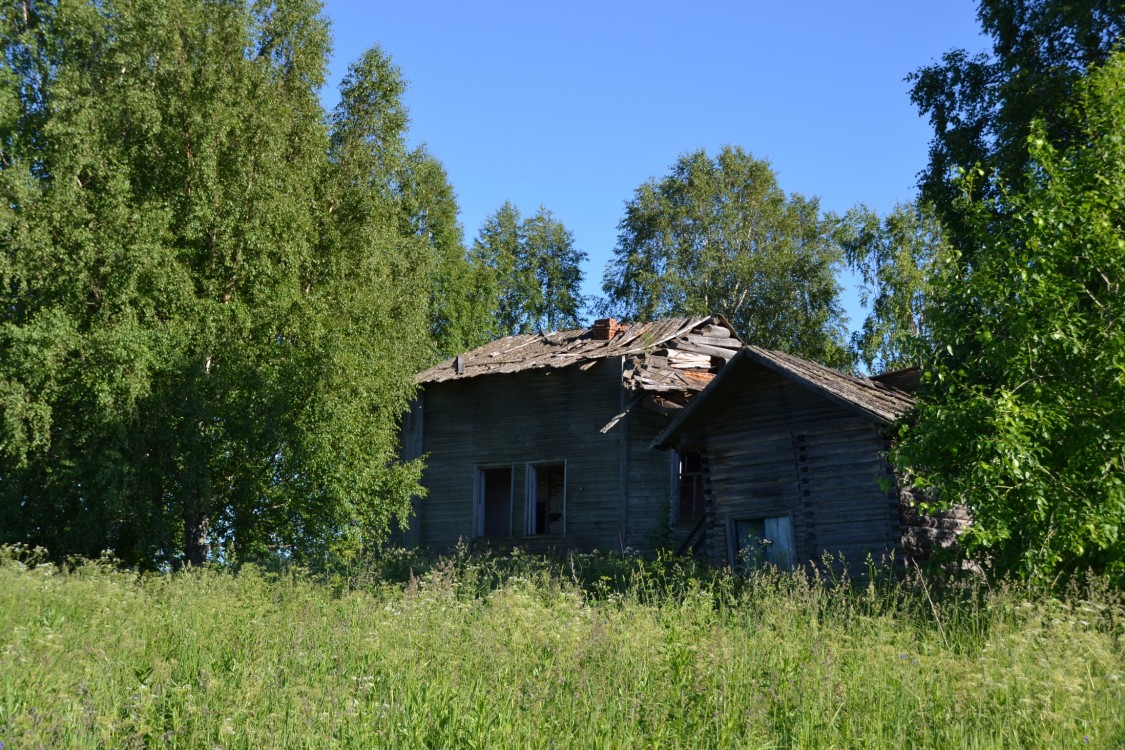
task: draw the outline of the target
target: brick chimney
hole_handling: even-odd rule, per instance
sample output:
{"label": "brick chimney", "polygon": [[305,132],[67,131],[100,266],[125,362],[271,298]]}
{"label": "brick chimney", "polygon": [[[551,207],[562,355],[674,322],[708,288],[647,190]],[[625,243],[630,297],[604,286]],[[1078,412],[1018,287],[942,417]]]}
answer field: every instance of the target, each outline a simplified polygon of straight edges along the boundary
{"label": "brick chimney", "polygon": [[620,323],[614,318],[607,318],[605,319],[599,319],[595,321],[589,332],[590,338],[594,340],[609,341],[628,328],[628,325]]}

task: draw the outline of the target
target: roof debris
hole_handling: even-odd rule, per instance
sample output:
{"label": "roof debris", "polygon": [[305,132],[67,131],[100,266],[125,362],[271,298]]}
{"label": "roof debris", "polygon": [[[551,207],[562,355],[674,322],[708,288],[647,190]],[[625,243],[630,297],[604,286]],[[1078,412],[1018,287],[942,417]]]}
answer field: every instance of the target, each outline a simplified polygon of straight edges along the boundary
{"label": "roof debris", "polygon": [[621,324],[612,318],[596,321],[593,327],[543,334],[528,334],[505,337],[442,363],[419,374],[415,381],[423,384],[465,379],[482,375],[514,373],[543,368],[557,369],[573,365],[586,369],[608,357],[624,357],[623,384],[628,389],[671,394],[675,392],[697,392],[707,385],[719,369],[737,353],[742,343],[722,316],[664,319],[647,323]]}

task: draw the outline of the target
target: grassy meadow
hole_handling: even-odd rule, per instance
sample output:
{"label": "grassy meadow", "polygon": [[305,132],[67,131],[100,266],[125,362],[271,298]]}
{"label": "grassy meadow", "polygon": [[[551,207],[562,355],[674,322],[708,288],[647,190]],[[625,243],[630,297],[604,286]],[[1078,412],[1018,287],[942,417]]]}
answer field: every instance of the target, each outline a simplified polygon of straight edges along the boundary
{"label": "grassy meadow", "polygon": [[1125,614],[1119,592],[1095,584],[1056,598],[1008,586],[948,582],[940,589],[920,578],[868,585],[765,572],[743,577],[703,572],[673,560],[649,562],[596,554],[562,560],[461,553],[434,562],[397,552],[353,575],[318,578],[295,571],[198,569],[176,574],[135,574],[95,561],[59,568],[22,549],[0,554],[0,740],[5,748],[734,748],[1119,748],[1125,746]]}

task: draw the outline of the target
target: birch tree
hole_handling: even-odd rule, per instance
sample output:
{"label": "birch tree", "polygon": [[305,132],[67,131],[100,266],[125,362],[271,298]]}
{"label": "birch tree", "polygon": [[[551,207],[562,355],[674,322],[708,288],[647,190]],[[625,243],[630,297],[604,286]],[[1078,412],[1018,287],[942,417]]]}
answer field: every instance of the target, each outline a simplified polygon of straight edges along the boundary
{"label": "birch tree", "polygon": [[[1125,55],[1118,54],[1076,86],[1076,97],[1067,116],[1077,129],[1066,146],[1052,143],[1047,122],[1034,121],[1027,144],[1029,170],[1019,189],[998,180],[991,189],[998,197],[982,204],[970,198],[979,193],[967,184],[961,209],[974,238],[971,254],[955,250],[943,255],[933,282],[939,304],[928,308],[931,350],[924,362],[919,406],[905,423],[895,459],[920,487],[931,490],[937,502],[968,504],[974,520],[963,541],[986,566],[1046,582],[1091,568],[1125,580],[1125,288]],[[983,179],[983,169],[969,173],[967,179]]]}
{"label": "birch tree", "polygon": [[471,251],[476,268],[490,275],[492,280],[492,332],[497,336],[580,327],[586,302],[581,292],[582,274],[581,265],[588,255],[575,247],[572,233],[545,207],[540,206],[535,215],[525,219],[513,204],[507,202],[484,222]]}
{"label": "birch tree", "polygon": [[645,181],[626,205],[625,216],[619,224],[618,241],[603,280],[607,309],[629,319],[645,320],[667,316],[723,313],[748,343],[789,352],[835,366],[850,366],[836,272],[843,258],[833,238],[833,221],[821,215],[818,200],[783,192],[770,165],[737,147],[727,147],[712,157],[702,150],[679,157],[666,177]]}
{"label": "birch tree", "polygon": [[0,538],[45,546],[57,557],[111,550],[128,563],[148,567],[279,554],[310,561],[353,552],[382,538],[392,516],[404,517],[420,468],[396,459],[396,421],[412,395],[411,374],[433,357],[428,302],[435,254],[404,208],[405,116],[397,74],[377,49],[352,67],[329,129],[319,98],[330,44],[328,25],[314,0],[264,2],[177,0],[25,0],[4,3],[0,25],[0,272],[5,303],[0,309]]}

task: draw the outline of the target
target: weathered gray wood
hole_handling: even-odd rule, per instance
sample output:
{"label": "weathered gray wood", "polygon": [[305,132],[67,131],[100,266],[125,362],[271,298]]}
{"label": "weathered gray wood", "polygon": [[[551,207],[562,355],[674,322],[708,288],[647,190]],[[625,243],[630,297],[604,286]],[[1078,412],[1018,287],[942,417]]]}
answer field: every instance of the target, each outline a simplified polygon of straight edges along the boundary
{"label": "weathered gray wood", "polygon": [[702,328],[703,335],[710,337],[714,337],[727,338],[731,337],[731,331],[724,326],[709,324]]}
{"label": "weathered gray wood", "polygon": [[860,565],[868,552],[885,553],[898,545],[897,513],[878,481],[888,470],[882,454],[885,443],[872,420],[861,416],[763,366],[757,366],[733,396],[704,421],[702,431],[709,460],[709,482],[712,504],[707,550],[712,562],[724,563],[729,554],[725,534],[726,519],[770,518],[788,514],[792,521],[797,559],[817,562],[826,550]]}
{"label": "weathered gray wood", "polygon": [[[442,548],[473,534],[477,477],[481,467],[507,467],[511,473],[511,536],[488,541],[505,544],[523,544],[538,549],[612,549],[627,543],[644,549],[667,523],[674,482],[668,454],[648,449],[648,443],[693,394],[703,389],[740,342],[720,317],[686,318],[634,324],[608,341],[584,330],[507,337],[462,355],[417,375],[427,394],[421,453],[430,457],[421,481],[429,494],[419,503],[419,543]],[[529,510],[528,464],[566,462],[565,534],[561,538],[523,537]],[[710,326],[704,338],[720,343],[718,360],[685,337],[702,334],[704,325]],[[626,408],[634,399],[667,393],[661,407],[642,398],[651,408]],[[493,522],[497,518],[494,489],[490,506]]]}
{"label": "weathered gray wood", "polygon": [[619,498],[616,463],[618,435],[598,431],[620,408],[620,360],[603,360],[585,373],[576,368],[557,371],[529,371],[427,387],[424,417],[425,451],[431,458],[421,480],[429,493],[419,503],[420,541],[425,546],[446,547],[472,535],[474,487],[477,466],[499,464],[513,466],[512,543],[542,543],[523,534],[527,493],[524,470],[528,462],[567,462],[566,530],[568,547],[610,549],[616,546]]}
{"label": "weathered gray wood", "polygon": [[[629,499],[630,495],[629,488],[629,421],[626,422],[619,434],[618,475],[618,515],[616,533],[618,550],[623,552],[627,545]],[[623,384],[616,389],[620,403],[624,404],[627,394]],[[628,409],[623,409],[627,420]]]}
{"label": "weathered gray wood", "polygon": [[708,354],[726,360],[731,359],[737,351],[733,349],[722,348],[699,343],[688,342],[680,339],[669,341],[667,346],[685,351]]}
{"label": "weathered gray wood", "polygon": [[715,336],[692,334],[688,334],[682,337],[690,343],[726,349],[736,350],[742,347],[738,341],[727,336]]}
{"label": "weathered gray wood", "polygon": [[628,421],[628,455],[627,460],[629,493],[626,541],[628,546],[639,549],[649,548],[654,540],[667,523],[673,489],[670,468],[671,457],[667,452],[653,450],[648,447],[651,440],[670,420],[669,416],[644,409],[631,412]]}

